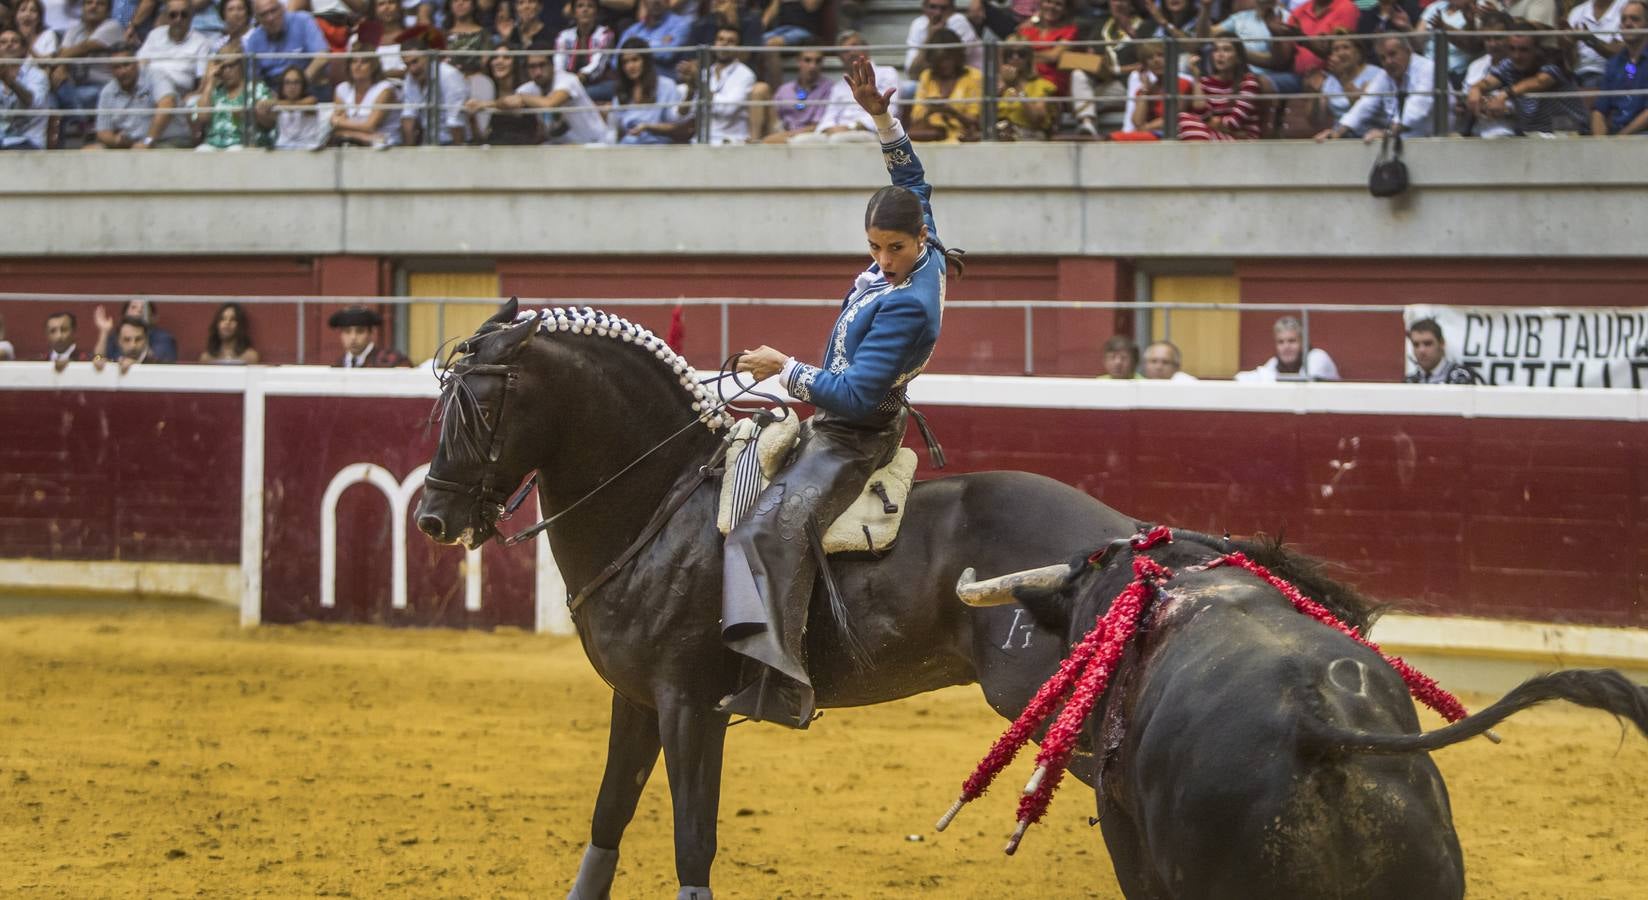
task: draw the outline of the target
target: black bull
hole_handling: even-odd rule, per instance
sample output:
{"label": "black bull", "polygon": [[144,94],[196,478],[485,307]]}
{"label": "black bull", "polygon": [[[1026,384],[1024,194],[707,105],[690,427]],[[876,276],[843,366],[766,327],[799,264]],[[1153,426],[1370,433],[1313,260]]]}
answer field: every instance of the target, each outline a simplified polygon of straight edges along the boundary
{"label": "black bull", "polygon": [[[441,439],[417,514],[419,528],[438,542],[478,545],[495,534],[500,504],[514,485],[537,470],[540,508],[549,515],[571,511],[547,530],[553,554],[569,588],[578,593],[633,543],[678,484],[688,483],[721,441],[697,423],[670,353],[626,325],[609,320],[592,335],[577,328],[540,337],[536,320],[518,321],[512,302],[463,345],[446,373]],[[849,657],[818,595],[807,650],[820,707],[843,707],[883,702],[950,685],[979,682],[990,705],[1005,716],[1016,716],[1066,651],[1062,636],[1039,629],[1018,609],[972,609],[955,601],[955,580],[969,565],[1000,573],[1058,562],[1083,547],[1131,534],[1137,524],[1073,488],[1026,473],[984,473],[917,484],[897,544],[880,560],[844,559],[835,569],[858,639],[871,655],[861,666]],[[720,641],[721,537],[715,527],[715,486],[703,483],[632,560],[594,592],[574,617],[588,659],[614,690],[608,756],[593,815],[591,839],[572,891],[576,898],[606,897],[616,868],[619,842],[662,749],[673,801],[679,897],[709,897],[726,719],[713,708],[737,686],[738,662]],[[661,447],[630,471],[623,468],[653,447]]]}
{"label": "black bull", "polygon": [[[1546,700],[1561,699],[1612,712],[1648,733],[1648,691],[1611,670],[1559,672],[1527,681],[1493,705],[1452,725],[1423,735],[1403,678],[1374,651],[1301,614],[1276,589],[1245,570],[1227,566],[1198,571],[1192,567],[1238,548],[1361,632],[1369,623],[1371,607],[1353,591],[1323,576],[1313,562],[1271,544],[1223,541],[1177,531],[1175,542],[1145,552],[1177,573],[1147,614],[1116,679],[1085,727],[1098,758],[1100,824],[1119,882],[1128,898],[1441,898],[1463,896],[1463,863],[1443,779],[1426,752],[1480,734],[1514,712]],[[972,604],[1018,601],[1043,625],[1077,641],[1132,578],[1126,549],[1113,564],[1090,568],[1085,561],[963,586],[961,595]]]}

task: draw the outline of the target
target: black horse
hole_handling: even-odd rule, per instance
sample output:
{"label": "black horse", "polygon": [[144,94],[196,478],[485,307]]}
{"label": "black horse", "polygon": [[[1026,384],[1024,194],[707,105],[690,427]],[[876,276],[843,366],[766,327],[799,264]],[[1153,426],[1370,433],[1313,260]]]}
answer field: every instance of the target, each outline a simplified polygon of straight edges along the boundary
{"label": "black horse", "polygon": [[[1242,568],[1201,566],[1238,549],[1360,633],[1370,624],[1374,607],[1356,591],[1327,577],[1314,561],[1269,542],[1220,540],[1175,529],[1173,543],[1144,552],[1178,574],[1166,583],[1103,700],[1087,722],[1087,737],[1096,751],[1101,829],[1121,887],[1131,899],[1335,897],[1351,900],[1458,898],[1465,891],[1463,862],[1442,777],[1427,752],[1481,733],[1511,714],[1545,700],[1562,699],[1621,715],[1648,734],[1648,692],[1613,670],[1557,672],[1528,681],[1491,706],[1441,729],[1423,734],[1404,680],[1377,653],[1296,610],[1277,588]],[[968,604],[1021,604],[1039,623],[1075,641],[1133,578],[1124,541],[1097,567],[1078,561],[957,585]]]}
{"label": "black horse", "polygon": [[[571,894],[579,899],[608,896],[621,837],[662,748],[674,806],[676,865],[682,897],[709,897],[726,718],[713,709],[734,688],[740,667],[719,636],[722,538],[716,527],[716,488],[699,475],[721,446],[719,414],[689,368],[649,331],[590,309],[519,318],[513,299],[457,349],[444,374],[441,436],[417,514],[419,528],[437,542],[477,546],[492,536],[509,491],[536,470],[541,510],[558,517],[548,531],[553,554],[570,589],[586,599],[575,611],[576,628],[591,663],[614,690],[608,758],[593,817],[591,840]],[[1066,652],[1062,636],[1034,628],[1017,609],[971,609],[955,602],[955,581],[967,565],[1009,571],[1057,562],[1083,547],[1131,534],[1136,524],[1073,488],[1039,476],[1005,472],[957,476],[915,485],[897,543],[881,558],[843,559],[833,567],[857,640],[846,640],[821,590],[815,593],[807,656],[821,708],[866,705],[978,680],[991,706],[1008,717],[1016,715]],[[865,647],[868,658],[855,659],[848,646]],[[614,573],[609,567],[638,548]]]}

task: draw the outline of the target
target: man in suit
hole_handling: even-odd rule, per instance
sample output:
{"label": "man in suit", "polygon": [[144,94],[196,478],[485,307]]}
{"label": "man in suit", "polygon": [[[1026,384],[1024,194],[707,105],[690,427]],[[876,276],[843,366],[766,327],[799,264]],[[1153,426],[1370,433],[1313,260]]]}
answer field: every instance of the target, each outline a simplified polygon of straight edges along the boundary
{"label": "man in suit", "polygon": [[332,366],[346,368],[377,368],[410,367],[410,361],[390,348],[377,348],[378,331],[382,324],[382,317],[375,311],[363,306],[352,306],[334,313],[327,324],[338,332],[343,354]]}

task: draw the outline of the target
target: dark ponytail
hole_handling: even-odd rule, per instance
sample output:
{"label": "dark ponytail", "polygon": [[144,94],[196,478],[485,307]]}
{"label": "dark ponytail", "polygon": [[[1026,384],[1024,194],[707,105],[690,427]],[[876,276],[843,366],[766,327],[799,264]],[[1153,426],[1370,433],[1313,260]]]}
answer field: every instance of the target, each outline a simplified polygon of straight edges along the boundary
{"label": "dark ponytail", "polygon": [[[871,197],[866,209],[864,225],[866,231],[872,228],[903,233],[915,236],[920,233],[925,217],[925,212],[919,195],[904,187],[890,185],[880,189]],[[947,270],[959,277],[963,276],[965,267],[964,250],[947,248],[934,236],[930,236],[927,243],[946,258]]]}

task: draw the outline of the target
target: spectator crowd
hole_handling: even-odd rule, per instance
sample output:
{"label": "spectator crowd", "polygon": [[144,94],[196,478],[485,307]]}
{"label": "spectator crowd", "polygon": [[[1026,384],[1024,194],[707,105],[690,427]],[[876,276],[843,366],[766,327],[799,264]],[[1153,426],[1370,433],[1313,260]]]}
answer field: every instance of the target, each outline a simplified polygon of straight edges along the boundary
{"label": "spectator crowd", "polygon": [[[873,140],[873,125],[851,99],[824,47],[834,43],[842,60],[866,53],[861,33],[833,30],[865,13],[860,0],[177,0],[0,0],[0,149],[311,148],[333,145],[837,142]],[[968,0],[924,0],[908,31],[902,69],[877,65],[877,82],[897,94],[911,137],[927,141],[1083,139],[1224,141],[1311,135],[1322,141],[1400,131],[1415,137],[1445,132],[1486,137],[1570,133],[1612,136],[1648,133],[1648,34],[1647,0],[1353,0]],[[985,115],[985,98],[996,99],[993,127]]]}

